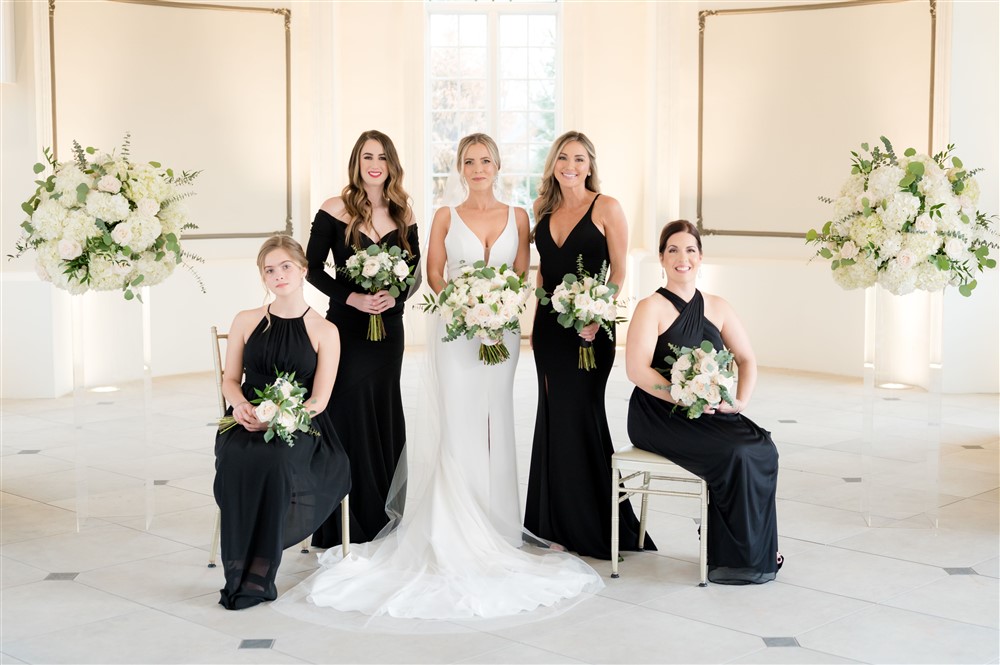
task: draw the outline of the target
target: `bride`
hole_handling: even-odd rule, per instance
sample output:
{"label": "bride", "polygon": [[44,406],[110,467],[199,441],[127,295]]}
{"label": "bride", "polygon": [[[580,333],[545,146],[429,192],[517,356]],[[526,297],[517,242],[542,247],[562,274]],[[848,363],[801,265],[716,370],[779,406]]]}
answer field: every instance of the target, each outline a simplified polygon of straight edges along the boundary
{"label": "bride", "polygon": [[[441,431],[408,439],[406,460],[393,483],[405,496],[405,512],[394,531],[391,525],[371,544],[356,546],[345,559],[337,548],[320,555],[320,569],[279,601],[279,606],[303,597],[313,605],[369,615],[429,619],[453,619],[503,617],[525,612],[603,588],[601,577],[583,561],[566,553],[544,549],[531,554],[524,542],[545,544],[521,530],[514,440],[513,379],[521,341],[513,333],[505,342],[512,356],[500,365],[487,366],[478,359],[479,340],[442,341],[444,326],[435,318],[429,349],[431,374],[436,374],[438,409]],[[460,266],[482,260],[495,267],[505,263],[523,275],[529,265],[528,220],[525,210],[500,203],[493,194],[500,163],[496,142],[484,134],[471,134],[459,142],[457,164],[467,195],[461,206],[440,208],[435,214],[426,258],[429,287],[438,293]]]}

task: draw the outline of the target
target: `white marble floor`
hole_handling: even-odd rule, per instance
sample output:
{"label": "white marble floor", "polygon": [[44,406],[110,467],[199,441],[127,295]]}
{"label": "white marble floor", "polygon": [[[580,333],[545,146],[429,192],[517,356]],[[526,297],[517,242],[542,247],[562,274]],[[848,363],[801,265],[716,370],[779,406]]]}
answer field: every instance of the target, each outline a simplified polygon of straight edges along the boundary
{"label": "white marble floor", "polygon": [[[294,620],[265,605],[229,613],[216,604],[223,573],[205,566],[216,512],[212,496],[214,388],[210,373],[155,380],[152,442],[143,446],[142,398],[136,387],[93,397],[81,430],[73,430],[73,400],[6,400],[1,403],[2,455],[0,663],[452,663],[649,663],[700,662],[765,663],[998,663],[998,627],[998,395],[945,396],[935,492],[928,493],[919,440],[928,429],[919,392],[903,391],[877,405],[896,411],[877,414],[885,435],[868,477],[902,503],[868,528],[861,515],[863,390],[859,380],[764,369],[749,415],[772,431],[781,455],[778,507],[780,547],[788,559],[776,582],[756,587],[697,586],[696,502],[654,497],[649,528],[661,551],[625,555],[621,579],[611,580],[608,562],[590,561],[606,579],[607,588],[559,616],[506,628],[501,624],[452,626],[443,634],[350,632]],[[531,352],[524,349],[516,380],[518,447],[521,481],[526,481],[536,390]],[[612,433],[623,446],[629,386],[620,353],[607,395]],[[279,589],[288,589],[315,568],[314,557],[291,549],[282,563]],[[403,383],[409,418],[415,423],[421,353],[408,351]],[[905,505],[938,507],[939,528],[905,510]],[[87,514],[78,526],[78,506]],[[146,491],[144,477],[156,482]]]}

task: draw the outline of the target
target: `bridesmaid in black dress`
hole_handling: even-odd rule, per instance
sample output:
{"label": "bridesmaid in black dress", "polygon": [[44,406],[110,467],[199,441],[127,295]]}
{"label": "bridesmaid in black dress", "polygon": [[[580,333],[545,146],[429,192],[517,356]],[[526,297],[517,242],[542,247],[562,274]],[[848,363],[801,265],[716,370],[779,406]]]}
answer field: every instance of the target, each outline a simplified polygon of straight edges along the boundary
{"label": "bridesmaid in black dress", "polygon": [[[335,278],[324,269],[330,253],[337,269],[357,250],[375,244],[395,245],[410,253],[410,263],[417,265],[419,258],[418,230],[403,185],[403,171],[392,140],[381,132],[373,130],[363,132],[353,148],[349,163],[349,182],[340,196],[327,200],[315,216],[307,249],[309,265],[308,281],[330,298],[327,318],[339,327],[343,353],[331,400],[330,415],[351,460],[353,484],[350,506],[350,534],[353,542],[369,542],[388,524],[386,504],[391,482],[405,444],[405,427],[400,388],[400,379],[404,346],[403,303],[413,288],[394,299],[386,290],[371,294],[338,271]],[[341,544],[341,511],[340,507],[314,535],[312,545],[327,548]],[[367,340],[369,316],[381,313],[387,335],[380,341]]]}
{"label": "bridesmaid in black dress", "polygon": [[[594,323],[578,334],[573,328],[562,328],[550,305],[539,305],[535,315],[532,339],[538,382],[538,402],[525,513],[525,528],[534,534],[581,555],[610,559],[610,488],[612,444],[605,407],[605,390],[615,356],[615,342]],[[577,273],[577,257],[582,257],[584,269],[595,276],[606,262],[609,266],[609,281],[620,286],[624,280],[628,230],[623,212],[617,200],[600,194],[594,145],[580,132],[568,132],[557,139],[547,157],[535,209],[534,239],[540,260],[539,283],[550,294],[567,273]],[[638,522],[628,502],[621,509],[620,538],[623,550],[638,550]],[[589,372],[578,368],[580,340],[592,341],[597,367]],[[656,549],[647,535],[645,549]]]}
{"label": "bridesmaid in black dress", "polygon": [[[276,598],[275,578],[283,550],[312,533],[331,513],[350,489],[350,465],[325,408],[336,376],[340,351],[337,328],[307,306],[303,294],[307,264],[301,245],[288,236],[269,237],[260,250],[257,261],[265,286],[276,298],[269,306],[238,313],[229,331],[222,391],[238,424],[217,436],[214,493],[221,512],[221,549],[226,582],[219,602],[227,609],[241,609]],[[267,426],[258,419],[250,400],[256,397],[254,389],[262,389],[276,380],[276,372],[295,372],[295,379],[308,389],[306,405],[313,414],[313,427],[320,435],[298,432],[292,447],[276,436],[266,443],[263,433]]]}
{"label": "bridesmaid in black dress", "polygon": [[[783,559],[778,550],[775,503],[779,456],[768,432],[743,415],[752,395],[757,377],[756,361],[747,334],[730,305],[722,298],[697,291],[695,283],[702,256],[701,240],[697,228],[685,219],[666,224],[659,241],[660,259],[667,276],[667,285],[640,302],[629,325],[626,362],[629,379],[637,385],[631,397],[628,416],[628,432],[634,446],[666,457],[705,480],[709,486],[708,545],[708,580],[723,584],[763,583],[774,579]],[[735,404],[721,403],[717,409],[690,420],[674,406],[669,393],[669,373],[664,377],[657,368],[667,368],[664,358],[672,353],[668,344],[694,348],[707,339],[717,350],[725,346],[733,353],[739,376]]]}

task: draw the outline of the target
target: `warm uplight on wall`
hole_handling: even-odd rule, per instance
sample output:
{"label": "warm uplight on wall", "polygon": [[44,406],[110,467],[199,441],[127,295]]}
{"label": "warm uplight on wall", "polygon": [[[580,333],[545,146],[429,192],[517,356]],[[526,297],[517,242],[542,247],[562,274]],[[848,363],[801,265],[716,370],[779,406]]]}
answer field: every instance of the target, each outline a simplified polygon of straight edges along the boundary
{"label": "warm uplight on wall", "polygon": [[14,83],[16,78],[15,55],[15,45],[14,6],[13,0],[0,0],[0,83]]}
{"label": "warm uplight on wall", "polygon": [[108,393],[117,392],[121,389],[116,386],[109,385],[107,386],[99,386],[89,389],[90,392],[99,393]]}

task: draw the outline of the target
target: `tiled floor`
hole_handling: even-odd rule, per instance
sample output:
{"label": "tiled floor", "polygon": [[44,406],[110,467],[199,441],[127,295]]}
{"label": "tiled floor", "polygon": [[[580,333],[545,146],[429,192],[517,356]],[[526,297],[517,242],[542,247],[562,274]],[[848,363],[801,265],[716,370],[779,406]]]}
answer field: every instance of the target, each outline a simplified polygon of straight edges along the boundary
{"label": "tiled floor", "polygon": [[[938,505],[939,528],[902,511],[873,517],[874,528],[866,525],[860,510],[865,468],[861,457],[863,391],[859,380],[764,369],[749,415],[772,431],[781,454],[778,506],[780,545],[788,560],[776,582],[757,587],[697,586],[696,501],[654,497],[649,528],[661,551],[626,555],[620,579],[610,580],[608,562],[591,562],[606,579],[607,588],[556,617],[504,627],[504,623],[447,626],[447,631],[352,632],[299,621],[265,606],[229,613],[216,604],[222,572],[205,566],[216,512],[212,496],[214,389],[210,373],[158,379],[154,388],[154,434],[144,446],[141,392],[136,388],[92,397],[82,429],[73,430],[73,400],[7,400],[2,403],[2,502],[0,512],[2,580],[1,663],[187,663],[460,662],[464,663],[681,662],[785,663],[998,663],[998,627],[998,396],[960,395],[944,397],[936,492],[927,492],[922,436],[928,430],[920,393],[902,391],[878,404],[877,423],[886,427],[870,471],[887,495],[914,507]],[[525,348],[516,374],[519,475],[526,482],[536,390],[531,352]],[[624,445],[628,384],[620,355],[606,396],[613,435]],[[408,351],[403,380],[408,422],[416,424],[422,353]],[[289,588],[314,569],[314,557],[288,550],[279,577],[280,590]],[[78,528],[77,505],[87,513]]]}

